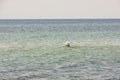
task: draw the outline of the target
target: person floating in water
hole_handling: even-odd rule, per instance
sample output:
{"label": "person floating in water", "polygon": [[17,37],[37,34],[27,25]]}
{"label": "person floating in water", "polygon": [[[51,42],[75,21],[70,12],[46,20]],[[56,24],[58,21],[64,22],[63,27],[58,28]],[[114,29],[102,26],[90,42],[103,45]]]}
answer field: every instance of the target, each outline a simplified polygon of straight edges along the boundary
{"label": "person floating in water", "polygon": [[71,46],[69,41],[68,40],[65,44],[66,47],[70,47]]}

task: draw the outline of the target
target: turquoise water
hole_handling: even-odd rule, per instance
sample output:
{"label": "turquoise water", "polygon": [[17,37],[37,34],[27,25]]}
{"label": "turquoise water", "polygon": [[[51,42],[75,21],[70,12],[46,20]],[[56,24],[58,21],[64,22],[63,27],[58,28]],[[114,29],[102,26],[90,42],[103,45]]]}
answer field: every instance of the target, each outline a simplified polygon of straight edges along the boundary
{"label": "turquoise water", "polygon": [[[47,22],[43,20],[43,21],[38,20],[26,21],[22,20],[22,21],[15,20],[16,22],[7,20],[0,22],[0,80],[119,80],[120,78],[120,31],[120,27],[119,29],[120,24],[120,20],[88,20],[84,21],[80,20],[61,20],[61,22],[58,20],[48,20]],[[71,42],[71,47],[68,48],[64,46],[64,42],[69,41]]]}

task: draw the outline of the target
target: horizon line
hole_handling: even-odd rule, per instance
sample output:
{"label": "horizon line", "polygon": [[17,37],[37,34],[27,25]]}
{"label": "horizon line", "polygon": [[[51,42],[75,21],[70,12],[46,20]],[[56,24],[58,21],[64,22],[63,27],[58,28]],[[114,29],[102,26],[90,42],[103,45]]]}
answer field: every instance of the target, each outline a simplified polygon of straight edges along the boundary
{"label": "horizon line", "polygon": [[7,18],[9,19],[2,18],[4,19],[0,19],[1,20],[64,20],[62,19],[67,20],[76,20],[89,19],[94,20],[95,19],[99,19],[97,20],[101,19],[99,20],[104,19],[120,19],[120,18]]}

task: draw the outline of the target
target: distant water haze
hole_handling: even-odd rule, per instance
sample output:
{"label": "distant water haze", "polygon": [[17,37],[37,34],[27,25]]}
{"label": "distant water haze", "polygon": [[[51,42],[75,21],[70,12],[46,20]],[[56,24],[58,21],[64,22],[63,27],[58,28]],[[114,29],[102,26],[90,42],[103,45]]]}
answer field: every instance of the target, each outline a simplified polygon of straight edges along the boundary
{"label": "distant water haze", "polygon": [[70,33],[75,32],[120,32],[120,19],[17,19],[19,20],[12,19],[14,20],[10,20],[6,19],[8,20],[0,20],[0,34],[1,32],[3,33],[7,33],[5,32],[9,33],[14,32],[14,33],[19,32],[72,32]]}

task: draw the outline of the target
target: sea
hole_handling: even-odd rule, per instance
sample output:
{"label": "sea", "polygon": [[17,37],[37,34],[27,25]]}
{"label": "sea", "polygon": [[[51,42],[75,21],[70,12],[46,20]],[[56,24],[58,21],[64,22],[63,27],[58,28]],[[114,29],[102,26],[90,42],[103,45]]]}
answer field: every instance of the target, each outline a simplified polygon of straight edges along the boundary
{"label": "sea", "polygon": [[[120,19],[0,19],[0,80],[120,80]],[[68,41],[69,41],[71,45],[70,47],[66,47],[64,43]]]}

